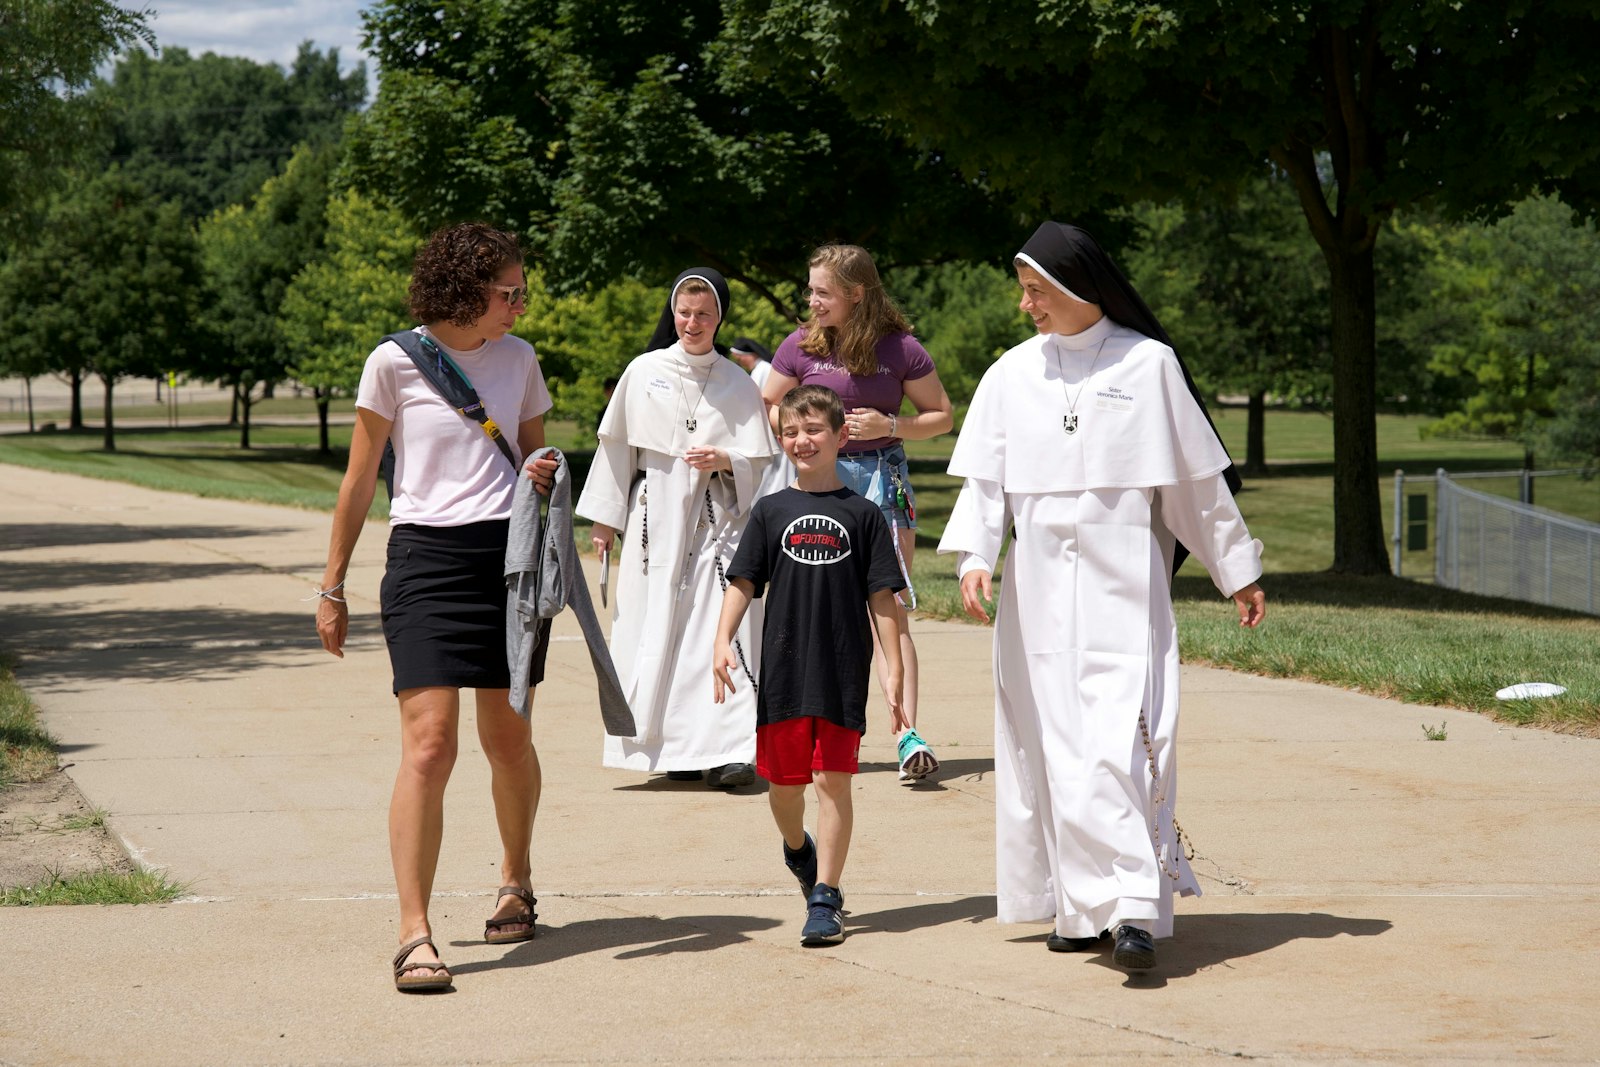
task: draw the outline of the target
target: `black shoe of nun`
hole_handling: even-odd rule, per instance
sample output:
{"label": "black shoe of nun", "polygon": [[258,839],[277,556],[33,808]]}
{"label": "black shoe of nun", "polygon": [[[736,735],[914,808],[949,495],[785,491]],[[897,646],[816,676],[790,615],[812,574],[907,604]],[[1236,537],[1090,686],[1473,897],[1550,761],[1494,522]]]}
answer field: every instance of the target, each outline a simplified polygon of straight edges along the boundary
{"label": "black shoe of nun", "polygon": [[1147,970],[1154,966],[1155,958],[1155,948],[1153,939],[1149,933],[1135,926],[1125,924],[1117,927],[1115,944],[1113,952],[1113,963],[1128,970]]}
{"label": "black shoe of nun", "polygon": [[1098,936],[1090,937],[1067,937],[1054,933],[1049,934],[1046,941],[1046,946],[1049,951],[1062,953],[1086,951],[1093,948],[1108,936],[1107,932],[1103,931]]}
{"label": "black shoe of nun", "polygon": [[666,773],[667,780],[675,782],[696,782],[701,781],[703,772],[696,770],[673,770]]}

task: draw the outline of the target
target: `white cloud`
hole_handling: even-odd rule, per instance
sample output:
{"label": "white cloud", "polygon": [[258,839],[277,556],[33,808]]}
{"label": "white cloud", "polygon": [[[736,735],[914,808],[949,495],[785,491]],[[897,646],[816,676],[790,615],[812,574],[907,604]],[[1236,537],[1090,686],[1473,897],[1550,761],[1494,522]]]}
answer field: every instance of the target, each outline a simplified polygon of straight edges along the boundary
{"label": "white cloud", "polygon": [[362,33],[360,13],[372,0],[308,0],[189,2],[158,0],[149,20],[159,47],[182,47],[194,55],[210,52],[276,63],[287,68],[293,61],[301,41],[309,40],[321,51],[337,47],[342,68],[348,70],[364,59],[368,62],[369,92],[375,84],[373,64],[360,48]]}

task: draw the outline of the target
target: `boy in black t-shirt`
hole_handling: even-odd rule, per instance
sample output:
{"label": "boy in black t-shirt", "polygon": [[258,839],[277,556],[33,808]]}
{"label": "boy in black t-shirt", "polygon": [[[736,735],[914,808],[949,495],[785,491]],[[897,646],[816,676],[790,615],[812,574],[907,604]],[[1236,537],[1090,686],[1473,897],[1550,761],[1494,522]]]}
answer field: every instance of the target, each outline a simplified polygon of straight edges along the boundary
{"label": "boy in black t-shirt", "polygon": [[[731,671],[738,666],[731,639],[751,600],[771,584],[765,612],[757,712],[757,769],[770,783],[769,804],[784,840],[785,862],[800,882],[809,907],[801,944],[813,946],[844,940],[839,884],[853,827],[851,786],[865,724],[875,621],[889,671],[888,701],[894,732],[904,728],[901,700],[903,675],[894,594],[905,586],[890,541],[892,534],[878,507],[842,485],[835,461],[845,438],[843,405],[834,390],[803,385],[786,394],[779,408],[780,443],[798,471],[794,485],[758,501],[730,568],[713,661],[715,701],[733,688]],[[817,840],[804,831],[805,785],[815,784],[818,798]]]}

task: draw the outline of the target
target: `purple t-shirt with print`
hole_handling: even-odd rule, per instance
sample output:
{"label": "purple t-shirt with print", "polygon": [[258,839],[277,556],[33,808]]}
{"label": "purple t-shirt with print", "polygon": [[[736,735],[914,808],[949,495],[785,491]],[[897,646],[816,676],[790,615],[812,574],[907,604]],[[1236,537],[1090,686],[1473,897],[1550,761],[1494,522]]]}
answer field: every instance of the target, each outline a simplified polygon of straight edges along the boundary
{"label": "purple t-shirt with print", "polygon": [[[802,351],[799,345],[805,332],[798,328],[780,344],[772,358],[772,370],[796,380],[798,384],[826,386],[839,394],[846,412],[859,408],[873,408],[885,414],[898,414],[904,394],[904,383],[924,377],[934,372],[935,366],[927,351],[911,334],[902,332],[886,335],[874,346],[879,368],[876,375],[853,376],[830,356],[819,358]],[[841,452],[851,453],[888,447],[899,438],[884,437],[849,443]]]}

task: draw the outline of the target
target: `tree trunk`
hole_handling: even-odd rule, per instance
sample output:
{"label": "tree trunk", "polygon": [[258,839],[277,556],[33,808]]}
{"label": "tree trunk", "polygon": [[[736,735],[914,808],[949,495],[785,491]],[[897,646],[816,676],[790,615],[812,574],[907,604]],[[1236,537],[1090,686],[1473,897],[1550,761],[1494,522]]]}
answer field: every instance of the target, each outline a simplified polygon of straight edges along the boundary
{"label": "tree trunk", "polygon": [[252,399],[250,388],[238,389],[237,395],[242,416],[240,420],[241,429],[240,446],[241,450],[249,450],[251,446],[250,439]]}
{"label": "tree trunk", "polygon": [[71,395],[69,421],[69,430],[80,430],[84,428],[81,391],[82,385],[82,372],[75,369],[70,372]]}
{"label": "tree trunk", "polygon": [[27,403],[29,434],[33,434],[35,430],[34,408],[31,387],[31,377],[25,379],[25,387]]}
{"label": "tree trunk", "polygon": [[1246,462],[1244,468],[1244,473],[1255,475],[1264,474],[1266,470],[1265,449],[1265,390],[1251,391],[1248,398]]}
{"label": "tree trunk", "polygon": [[235,380],[232,384],[230,413],[228,423],[230,426],[239,424],[240,418],[239,412],[240,404],[240,389],[239,382]]}
{"label": "tree trunk", "polygon": [[319,431],[319,454],[327,455],[331,454],[331,449],[329,429],[329,414],[330,398],[327,391],[317,387],[314,391],[318,415]]}
{"label": "tree trunk", "polygon": [[1368,244],[1354,251],[1349,246],[1324,249],[1331,275],[1334,441],[1334,572],[1359,575],[1392,574],[1384,539],[1376,441],[1376,389],[1375,278],[1372,246]]}
{"label": "tree trunk", "polygon": [[104,386],[103,431],[103,450],[107,452],[115,452],[113,405],[113,398],[114,378],[102,375],[101,379]]}

